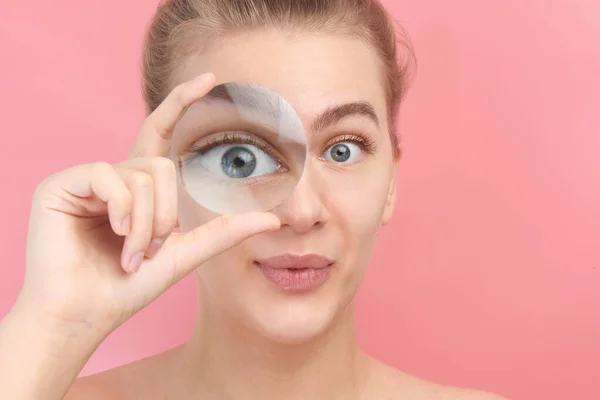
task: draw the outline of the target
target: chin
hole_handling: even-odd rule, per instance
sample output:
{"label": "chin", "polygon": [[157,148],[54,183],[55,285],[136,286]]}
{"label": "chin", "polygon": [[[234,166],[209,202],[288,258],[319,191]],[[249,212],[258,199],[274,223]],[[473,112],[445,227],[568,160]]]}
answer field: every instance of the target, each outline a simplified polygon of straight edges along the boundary
{"label": "chin", "polygon": [[294,345],[308,343],[316,340],[325,334],[332,325],[335,316],[334,307],[322,305],[317,307],[313,304],[301,304],[301,302],[283,302],[272,307],[264,308],[253,313],[254,327],[260,335],[272,341],[283,344]]}
{"label": "chin", "polygon": [[[285,345],[297,345],[313,343],[332,333],[338,325],[353,324],[351,303],[360,282],[359,268],[349,268],[343,263],[334,263],[320,256],[307,255],[297,256],[286,255],[257,261],[230,259],[225,254],[212,260],[216,265],[206,266],[202,271],[213,298],[212,302],[224,311],[231,319],[262,339]],[[241,270],[238,265],[247,265]],[[310,271],[311,267],[320,271]]]}
{"label": "chin", "polygon": [[[267,339],[281,344],[294,345],[309,343],[318,340],[328,333],[337,324],[344,320],[343,316],[348,310],[347,306],[353,297],[355,277],[347,276],[347,272],[339,266],[333,267],[328,267],[326,273],[315,274],[316,279],[296,279],[290,276],[290,272],[282,273],[286,279],[282,285],[280,278],[273,279],[273,273],[265,273],[260,267],[255,264],[245,287],[253,289],[243,295],[245,302],[240,304],[244,309],[246,322],[261,336]],[[321,267],[332,264],[323,261]],[[298,273],[304,277],[308,273],[304,271]],[[306,280],[310,285],[303,284]]]}
{"label": "chin", "polygon": [[343,289],[335,279],[313,291],[301,293],[285,291],[273,286],[269,282],[264,286],[255,287],[251,295],[245,296],[246,302],[243,306],[246,321],[254,331],[266,339],[282,344],[295,345],[309,343],[317,340],[329,332],[343,318],[339,318],[348,310],[343,299],[351,297],[349,291]]}

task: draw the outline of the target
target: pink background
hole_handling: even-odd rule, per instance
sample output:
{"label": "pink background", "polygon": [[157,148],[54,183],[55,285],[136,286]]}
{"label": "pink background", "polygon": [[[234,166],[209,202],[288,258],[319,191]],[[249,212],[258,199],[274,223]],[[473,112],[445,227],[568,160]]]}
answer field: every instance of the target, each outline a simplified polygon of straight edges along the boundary
{"label": "pink background", "polygon": [[[483,388],[517,399],[600,399],[600,137],[600,3],[595,0],[512,0],[498,1],[462,0],[387,1],[388,6],[412,35],[419,60],[419,73],[401,115],[406,154],[400,169],[400,204],[394,222],[384,230],[359,300],[358,321],[361,342],[370,353],[406,371],[443,383]],[[9,310],[22,282],[26,228],[30,198],[37,182],[51,172],[78,163],[100,160],[115,162],[124,158],[143,114],[138,69],[142,34],[157,1],[38,1],[4,1],[0,6],[0,110],[1,120],[0,177],[4,228],[0,234],[0,248],[3,259],[0,286],[0,316]],[[184,341],[192,327],[196,303],[193,279],[186,279],[108,338],[83,371],[87,374],[157,352]]]}

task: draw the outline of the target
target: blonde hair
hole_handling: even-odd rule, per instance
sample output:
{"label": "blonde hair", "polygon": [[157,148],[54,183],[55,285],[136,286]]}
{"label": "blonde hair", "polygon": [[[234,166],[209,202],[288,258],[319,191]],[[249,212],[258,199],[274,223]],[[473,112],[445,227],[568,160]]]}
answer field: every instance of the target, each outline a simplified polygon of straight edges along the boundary
{"label": "blonde hair", "polygon": [[393,146],[397,144],[396,130],[398,109],[407,89],[412,65],[415,61],[409,38],[393,20],[378,0],[164,0],[160,4],[147,33],[143,55],[143,94],[149,113],[157,108],[172,89],[174,74],[182,59],[194,50],[194,37],[211,38],[222,36],[233,31],[262,28],[273,28],[352,35],[364,40],[376,50],[382,65],[385,90],[387,99],[390,133]]}

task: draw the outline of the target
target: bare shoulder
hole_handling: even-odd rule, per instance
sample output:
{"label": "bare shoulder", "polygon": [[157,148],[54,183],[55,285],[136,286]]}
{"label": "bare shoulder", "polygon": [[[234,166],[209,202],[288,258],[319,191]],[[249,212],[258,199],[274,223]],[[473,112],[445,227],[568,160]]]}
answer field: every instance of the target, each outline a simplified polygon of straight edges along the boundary
{"label": "bare shoulder", "polygon": [[439,390],[441,400],[507,400],[506,398],[495,394],[479,390],[459,388],[449,387],[441,387]]}
{"label": "bare shoulder", "polygon": [[164,353],[159,354],[121,366],[91,375],[76,379],[63,400],[103,400],[108,399],[113,400],[142,398],[147,399],[152,399],[165,392],[165,380],[167,376],[168,364],[172,355],[177,349],[173,349]]}
{"label": "bare shoulder", "polygon": [[405,373],[377,361],[373,359],[374,364],[373,368],[374,374],[372,374],[374,381],[378,382],[377,386],[382,390],[381,394],[383,398],[389,399],[432,400],[508,400],[501,396],[480,390],[454,387],[437,384]]}
{"label": "bare shoulder", "polygon": [[115,386],[105,383],[103,379],[99,379],[95,376],[88,377],[77,378],[70,388],[63,400],[98,400],[113,399],[117,400],[125,398]]}

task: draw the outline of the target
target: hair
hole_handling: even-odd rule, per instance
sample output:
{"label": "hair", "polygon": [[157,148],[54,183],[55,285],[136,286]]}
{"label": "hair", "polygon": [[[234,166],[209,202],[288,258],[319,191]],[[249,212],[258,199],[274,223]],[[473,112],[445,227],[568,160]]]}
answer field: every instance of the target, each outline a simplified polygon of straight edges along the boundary
{"label": "hair", "polygon": [[360,38],[376,50],[382,69],[382,75],[387,104],[391,140],[394,147],[399,143],[396,133],[398,111],[409,84],[409,76],[415,60],[409,38],[400,25],[395,23],[378,0],[162,0],[146,34],[143,56],[143,94],[148,112],[154,111],[174,87],[173,79],[178,66],[187,55],[198,49],[194,47],[194,38],[218,38],[235,31],[275,28],[297,31],[318,32],[349,35]]}

